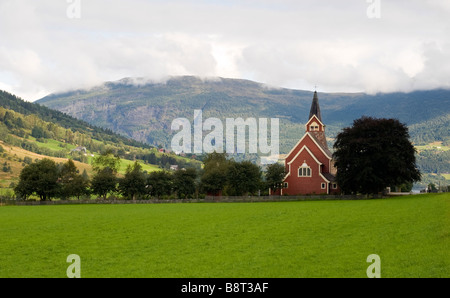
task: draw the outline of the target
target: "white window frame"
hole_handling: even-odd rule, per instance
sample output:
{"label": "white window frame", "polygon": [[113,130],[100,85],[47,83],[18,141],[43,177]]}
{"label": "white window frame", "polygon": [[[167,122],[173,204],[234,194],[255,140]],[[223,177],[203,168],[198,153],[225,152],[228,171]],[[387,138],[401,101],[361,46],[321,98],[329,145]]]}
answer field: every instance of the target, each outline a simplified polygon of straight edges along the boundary
{"label": "white window frame", "polygon": [[321,183],[321,189],[324,189],[322,190],[326,189],[326,183]]}
{"label": "white window frame", "polygon": [[[308,167],[303,166],[298,168],[298,177],[304,178],[305,177],[312,177],[312,174],[311,167],[308,166]],[[300,175],[300,171],[302,172]]]}

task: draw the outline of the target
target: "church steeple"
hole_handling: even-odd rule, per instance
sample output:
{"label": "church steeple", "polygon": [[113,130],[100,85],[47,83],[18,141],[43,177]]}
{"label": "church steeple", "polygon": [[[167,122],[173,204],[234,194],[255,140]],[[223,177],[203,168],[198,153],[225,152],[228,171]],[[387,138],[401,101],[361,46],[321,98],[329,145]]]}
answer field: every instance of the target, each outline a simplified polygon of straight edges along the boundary
{"label": "church steeple", "polygon": [[315,91],[310,111],[309,120],[306,125],[306,131],[314,136],[317,141],[321,144],[323,149],[328,149],[325,133],[325,126],[322,121],[317,91]]}
{"label": "church steeple", "polygon": [[313,100],[310,111],[309,119],[310,119],[315,115],[321,121],[322,121],[320,109],[319,102],[318,98],[317,91],[315,91],[314,94]]}

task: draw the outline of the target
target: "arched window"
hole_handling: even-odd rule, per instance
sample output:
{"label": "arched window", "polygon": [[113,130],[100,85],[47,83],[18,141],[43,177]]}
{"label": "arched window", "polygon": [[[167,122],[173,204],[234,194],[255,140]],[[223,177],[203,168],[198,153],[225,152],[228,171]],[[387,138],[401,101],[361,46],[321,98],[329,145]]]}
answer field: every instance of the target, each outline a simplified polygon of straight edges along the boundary
{"label": "arched window", "polygon": [[298,177],[311,177],[311,168],[306,164],[306,160],[298,170]]}

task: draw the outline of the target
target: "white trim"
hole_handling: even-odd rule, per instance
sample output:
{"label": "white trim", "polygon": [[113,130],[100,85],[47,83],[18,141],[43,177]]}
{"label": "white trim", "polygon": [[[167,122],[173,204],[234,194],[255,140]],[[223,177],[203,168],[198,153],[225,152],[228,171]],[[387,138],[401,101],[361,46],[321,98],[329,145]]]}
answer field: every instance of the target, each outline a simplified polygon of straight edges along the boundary
{"label": "white trim", "polygon": [[316,162],[319,166],[319,174],[320,172],[320,165],[322,165],[322,163],[316,159],[316,158],[308,148],[305,144],[288,164],[289,168],[288,174],[284,177],[283,181],[287,179],[290,176],[291,172],[291,166],[292,162],[294,162],[300,153],[303,152],[304,149],[308,150],[307,151],[310,155]]}
{"label": "white trim", "polygon": [[[322,152],[331,162],[332,158],[332,157],[327,154],[322,148],[315,140],[310,134],[309,132],[306,132],[304,135],[288,154],[286,156],[285,160],[289,157],[300,144],[308,134],[309,137],[313,142]],[[296,157],[292,158],[295,159],[295,158]]]}
{"label": "white trim", "polygon": [[323,180],[324,180],[328,183],[331,183],[331,181],[329,181],[326,177],[322,175],[322,172],[321,174],[319,170],[319,173]]}
{"label": "white trim", "polygon": [[320,165],[322,165],[322,163],[318,160],[317,159],[314,155],[305,144],[302,148],[288,164],[289,165],[297,159],[298,155],[300,155],[301,151],[302,153],[305,148],[307,151],[316,162],[317,163]]}
{"label": "white trim", "polygon": [[315,114],[306,122],[305,127],[307,132],[308,130],[308,124],[313,118],[317,118],[315,119],[322,125],[323,129],[322,131],[325,131],[325,126]]}
{"label": "white trim", "polygon": [[298,146],[301,143],[308,133],[306,132],[303,136],[291,150],[286,156],[285,160],[289,157]]}

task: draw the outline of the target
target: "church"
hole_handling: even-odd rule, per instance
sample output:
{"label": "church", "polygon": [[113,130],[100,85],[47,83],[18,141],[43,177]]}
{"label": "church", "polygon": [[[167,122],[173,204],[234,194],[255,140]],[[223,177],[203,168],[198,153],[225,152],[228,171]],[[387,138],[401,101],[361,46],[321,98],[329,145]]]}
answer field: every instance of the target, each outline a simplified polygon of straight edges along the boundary
{"label": "church", "polygon": [[325,132],[326,127],[322,121],[317,90],[314,94],[309,116],[309,120],[306,124],[306,131],[304,135],[286,156],[284,162],[287,173],[283,182],[283,187],[277,194],[285,195],[328,194],[338,194],[340,191],[335,179],[336,169],[333,161],[332,154],[328,148]]}

